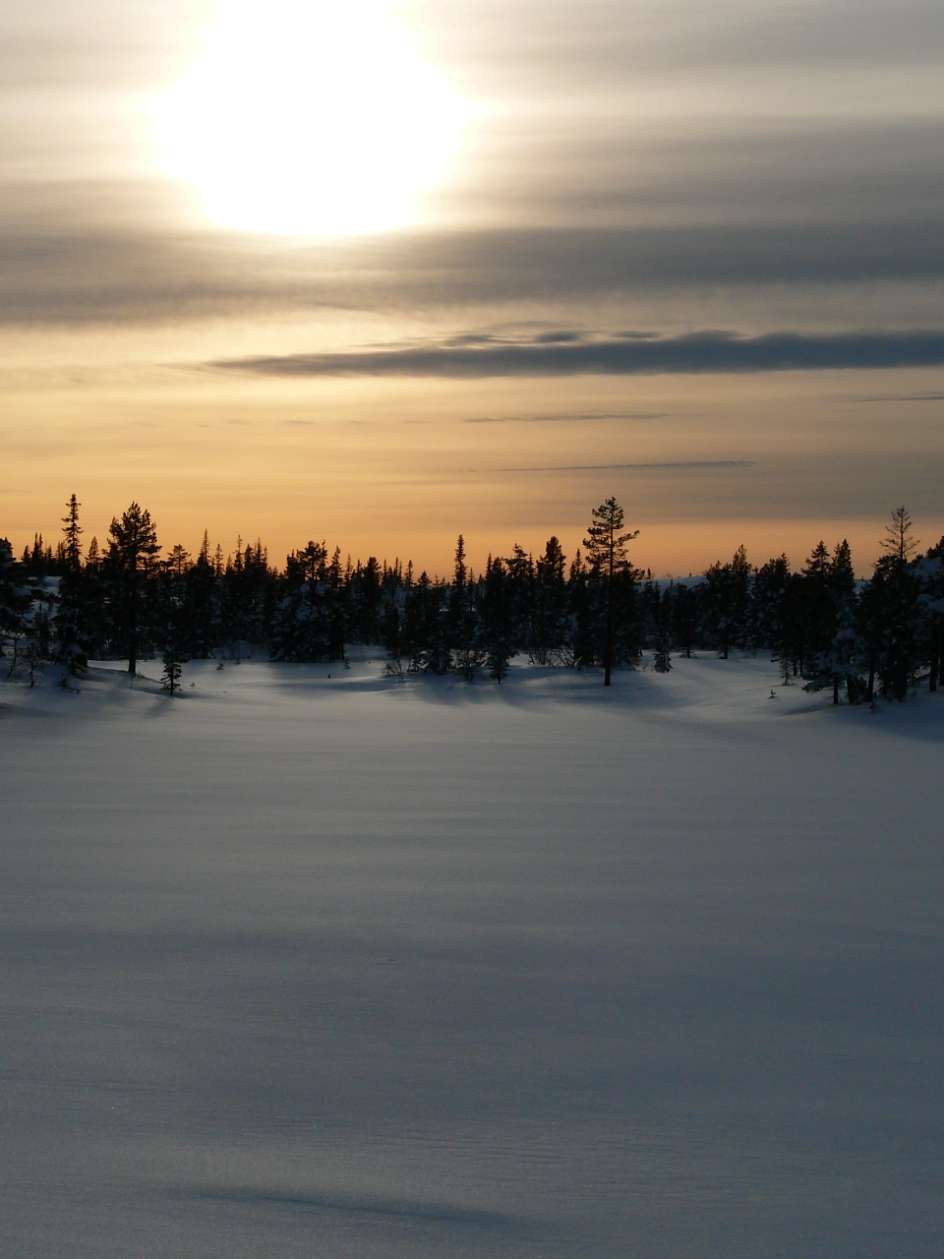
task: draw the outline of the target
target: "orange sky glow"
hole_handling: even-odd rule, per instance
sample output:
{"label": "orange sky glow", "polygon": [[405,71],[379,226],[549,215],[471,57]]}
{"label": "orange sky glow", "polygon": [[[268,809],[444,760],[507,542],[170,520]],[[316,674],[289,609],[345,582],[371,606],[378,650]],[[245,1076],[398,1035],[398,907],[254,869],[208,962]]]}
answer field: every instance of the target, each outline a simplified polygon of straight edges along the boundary
{"label": "orange sky glow", "polygon": [[0,18],[0,39],[16,54],[5,98],[14,123],[0,142],[0,258],[4,360],[0,370],[0,531],[20,550],[38,530],[54,543],[66,497],[79,494],[87,540],[135,498],[151,510],[164,545],[263,539],[274,563],[312,536],[357,557],[399,558],[444,574],[460,530],[476,565],[518,543],[537,553],[554,532],[572,555],[598,502],[613,493],[641,534],[633,558],[659,575],[695,572],[744,543],[756,564],[783,550],[800,563],[816,541],[849,537],[860,571],[869,570],[889,510],[906,503],[924,545],[944,534],[944,346],[939,297],[944,255],[938,197],[944,94],[927,5],[909,21],[844,21],[845,1],[792,10],[725,0],[711,11],[684,2],[675,19],[656,1],[548,7],[524,0],[511,11],[484,0],[332,3],[280,0],[265,9],[236,0],[134,7],[102,0],[93,30],[77,6],[13,1]]}

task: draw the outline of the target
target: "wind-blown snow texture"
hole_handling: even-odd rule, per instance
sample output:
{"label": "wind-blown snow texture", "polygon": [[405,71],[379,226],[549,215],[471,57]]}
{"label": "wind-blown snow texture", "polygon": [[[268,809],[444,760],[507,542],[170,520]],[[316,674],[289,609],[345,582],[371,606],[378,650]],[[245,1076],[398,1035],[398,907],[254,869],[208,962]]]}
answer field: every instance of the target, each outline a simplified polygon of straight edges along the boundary
{"label": "wind-blown snow texture", "polygon": [[178,701],[100,673],[76,695],[0,687],[3,1194],[0,1251],[17,1259],[289,1256],[757,1259],[940,1256],[942,1204],[942,965],[941,702],[932,696],[899,708],[831,710],[821,698],[778,687],[769,662],[679,661],[672,675],[622,674],[608,695],[596,676],[519,669],[506,685],[385,681],[376,662],[344,671],[297,666],[188,667]]}

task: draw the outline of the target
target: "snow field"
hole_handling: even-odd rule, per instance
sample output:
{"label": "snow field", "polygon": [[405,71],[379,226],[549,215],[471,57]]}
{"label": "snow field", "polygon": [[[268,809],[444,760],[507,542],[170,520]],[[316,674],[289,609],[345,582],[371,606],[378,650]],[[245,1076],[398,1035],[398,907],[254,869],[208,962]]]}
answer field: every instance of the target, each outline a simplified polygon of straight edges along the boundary
{"label": "snow field", "polygon": [[188,665],[180,700],[97,670],[78,694],[0,688],[3,1204],[0,1252],[23,1257],[478,1256],[764,1257],[938,1256],[941,1232],[942,839],[938,799],[942,714],[935,696],[872,714],[779,686],[769,661],[678,660],[671,675],[621,674],[608,694],[597,675],[517,668],[505,684],[383,679],[381,666]]}

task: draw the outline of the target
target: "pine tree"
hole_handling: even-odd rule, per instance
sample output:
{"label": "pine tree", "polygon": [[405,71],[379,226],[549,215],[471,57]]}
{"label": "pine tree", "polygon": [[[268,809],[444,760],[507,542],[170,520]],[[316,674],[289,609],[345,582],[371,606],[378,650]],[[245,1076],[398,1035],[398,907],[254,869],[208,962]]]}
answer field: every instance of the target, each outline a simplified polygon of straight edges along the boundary
{"label": "pine tree", "polygon": [[878,561],[872,581],[877,588],[877,601],[883,626],[883,659],[879,672],[883,693],[901,701],[905,697],[919,665],[917,635],[920,586],[909,564],[918,544],[912,535],[912,520],[905,507],[901,506],[892,512],[881,545],[886,554]]}
{"label": "pine tree", "polygon": [[112,602],[113,630],[118,641],[124,645],[128,660],[128,673],[135,675],[143,635],[146,592],[146,580],[152,571],[159,548],[155,527],[147,510],[132,502],[120,519],[113,519],[110,526],[106,565]]}
{"label": "pine tree", "polygon": [[174,650],[170,647],[165,647],[162,655],[163,669],[161,681],[162,689],[172,697],[179,692],[181,686],[182,668]]}
{"label": "pine tree", "polygon": [[532,607],[528,648],[532,662],[539,664],[559,663],[570,639],[572,628],[568,605],[568,596],[564,553],[558,538],[552,535],[547,541],[544,552],[537,560],[534,573]]}
{"label": "pine tree", "polygon": [[270,644],[273,658],[286,661],[303,662],[344,660],[343,622],[339,616],[344,586],[333,589],[325,544],[309,541],[304,549],[287,557],[285,574],[281,583],[281,596],[274,611]]}
{"label": "pine tree", "polygon": [[450,666],[450,654],[447,640],[445,598],[442,586],[433,582],[425,570],[412,583],[406,593],[402,634],[402,648],[410,673],[427,672],[435,674],[446,674]]}
{"label": "pine tree", "polygon": [[187,596],[188,590],[187,578],[191,567],[188,552],[179,544],[174,546],[166,559],[162,562],[158,583],[155,635],[160,645],[163,666],[162,687],[171,697],[181,689],[182,663],[189,658],[190,625]]}
{"label": "pine tree", "polygon": [[940,683],[944,678],[944,536],[913,565],[920,590],[918,617],[918,631],[924,658],[928,666],[928,688],[931,693],[937,692]]}
{"label": "pine tree", "polygon": [[838,609],[832,592],[833,564],[827,545],[820,539],[803,568],[801,586],[803,638],[801,648],[801,670],[805,678],[812,678],[821,674],[838,626]]}
{"label": "pine tree", "polygon": [[770,649],[783,641],[783,623],[785,591],[791,575],[789,562],[785,554],[772,558],[755,570],[752,585],[751,612],[751,644],[756,648]]}
{"label": "pine tree", "polygon": [[694,592],[685,582],[670,587],[671,631],[672,637],[677,649],[684,658],[691,658],[696,643],[698,628],[698,601]]}
{"label": "pine tree", "polygon": [[210,556],[208,536],[205,531],[197,560],[185,571],[184,592],[187,650],[191,656],[200,659],[208,659],[220,641],[220,589]]}
{"label": "pine tree", "polygon": [[0,538],[0,657],[10,653],[11,659],[8,675],[12,677],[16,668],[21,641],[26,637],[31,599],[25,582],[21,580],[21,570],[14,559],[12,546],[6,538]]}
{"label": "pine tree", "polygon": [[706,628],[720,658],[727,660],[737,635],[738,621],[738,581],[731,563],[717,561],[706,571],[702,594]]}
{"label": "pine tree", "polygon": [[666,673],[672,670],[671,656],[672,638],[671,598],[666,595],[660,595],[657,587],[653,586],[655,596],[652,609],[654,624],[654,659],[653,666],[656,672]]}
{"label": "pine tree", "polygon": [[385,670],[388,675],[402,680],[404,675],[403,664],[404,647],[403,634],[403,619],[399,605],[395,598],[385,602],[380,619],[380,636],[387,655]]}
{"label": "pine tree", "polygon": [[485,656],[485,664],[490,676],[500,684],[507,675],[511,659],[514,653],[514,627],[512,615],[512,580],[501,559],[495,558],[487,567],[482,598],[481,619],[481,638]]}
{"label": "pine tree", "polygon": [[842,539],[835,548],[828,576],[828,585],[837,608],[851,604],[855,594],[856,582],[850,545],[846,539]]}
{"label": "pine tree", "polygon": [[885,535],[880,541],[880,545],[887,555],[900,566],[905,565],[912,557],[917,548],[918,541],[912,537],[913,520],[904,505],[891,511],[889,523],[885,526]]}
{"label": "pine tree", "polygon": [[799,673],[806,639],[805,630],[805,610],[803,576],[799,573],[789,573],[785,582],[778,621],[777,637],[773,643],[774,659],[781,664],[782,685],[788,685],[791,677],[796,677]]}
{"label": "pine tree", "polygon": [[592,510],[592,520],[583,543],[594,576],[603,584],[603,648],[604,686],[610,686],[616,646],[615,586],[617,576],[626,573],[630,568],[625,546],[638,536],[638,530],[624,532],[624,510],[612,496]]}

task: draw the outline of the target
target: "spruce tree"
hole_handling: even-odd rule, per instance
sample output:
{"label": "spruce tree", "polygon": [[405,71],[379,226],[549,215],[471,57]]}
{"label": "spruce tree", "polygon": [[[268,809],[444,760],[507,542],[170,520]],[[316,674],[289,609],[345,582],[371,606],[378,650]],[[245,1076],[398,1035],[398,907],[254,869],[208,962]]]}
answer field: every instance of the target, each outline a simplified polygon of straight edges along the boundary
{"label": "spruce tree", "polygon": [[468,681],[473,680],[485,662],[485,654],[478,640],[478,628],[474,594],[469,577],[463,534],[457,537],[453,581],[447,602],[447,641],[452,668]]}
{"label": "spruce tree", "polygon": [[79,523],[79,502],[73,492],[67,505],[67,515],[62,518],[63,528],[62,560],[63,570],[60,580],[55,621],[56,647],[56,659],[73,676],[81,676],[87,671],[90,640],[88,588],[81,562],[81,527]]}

